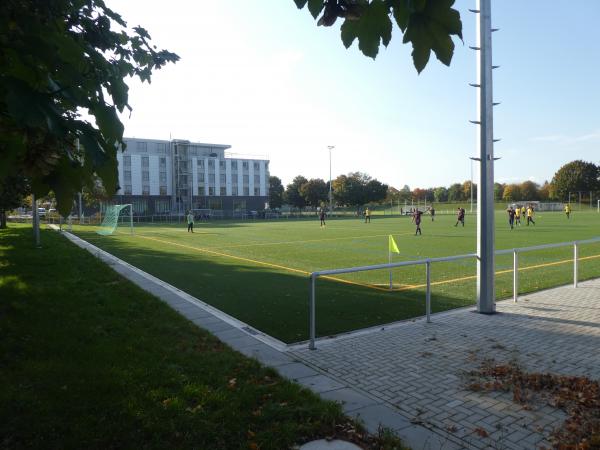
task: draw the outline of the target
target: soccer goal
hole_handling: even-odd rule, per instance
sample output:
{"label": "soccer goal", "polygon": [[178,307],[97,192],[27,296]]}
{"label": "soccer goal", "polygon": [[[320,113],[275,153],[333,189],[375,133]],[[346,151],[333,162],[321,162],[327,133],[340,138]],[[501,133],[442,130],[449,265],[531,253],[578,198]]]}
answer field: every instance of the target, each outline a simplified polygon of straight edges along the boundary
{"label": "soccer goal", "polygon": [[[116,205],[107,205],[104,218],[96,233],[105,236],[114,234],[119,224],[119,221],[124,222],[128,222],[131,234],[133,234],[133,215],[132,204]],[[128,221],[122,211],[129,207],[129,214]]]}

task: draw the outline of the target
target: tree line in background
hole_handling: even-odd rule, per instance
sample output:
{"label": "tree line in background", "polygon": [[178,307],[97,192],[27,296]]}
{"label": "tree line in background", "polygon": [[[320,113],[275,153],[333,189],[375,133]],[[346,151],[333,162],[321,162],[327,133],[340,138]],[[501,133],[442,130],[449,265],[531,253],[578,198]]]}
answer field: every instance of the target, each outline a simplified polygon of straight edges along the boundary
{"label": "tree line in background", "polygon": [[[275,176],[270,176],[269,203],[270,208],[279,208],[284,204],[299,208],[325,206],[329,201],[329,182],[318,178],[308,180],[304,176],[298,175],[284,189],[281,180]],[[364,173],[354,172],[346,175],[341,175],[332,181],[332,194],[334,203],[338,206],[354,207],[371,203],[379,203],[386,199],[388,192],[388,186]]]}
{"label": "tree line in background", "polygon": [[[332,182],[333,201],[336,206],[358,206],[372,203],[409,202],[413,201],[442,202],[454,202],[469,201],[472,195],[476,200],[477,192],[477,185],[473,184],[473,190],[471,194],[471,181],[453,184],[448,187],[416,188],[411,190],[407,185],[399,189],[384,184],[363,173],[356,172],[339,176]],[[547,181],[541,185],[531,181],[525,181],[521,183],[494,183],[494,200],[499,201],[569,201],[569,195],[581,193],[583,198],[590,199],[590,194],[596,197],[600,195],[600,166],[589,162],[575,160],[562,166],[555,174],[551,181]],[[328,203],[329,183],[321,179],[307,179],[300,175],[284,188],[280,179],[275,176],[270,176],[270,208],[279,208],[284,204],[299,208],[320,206]]]}

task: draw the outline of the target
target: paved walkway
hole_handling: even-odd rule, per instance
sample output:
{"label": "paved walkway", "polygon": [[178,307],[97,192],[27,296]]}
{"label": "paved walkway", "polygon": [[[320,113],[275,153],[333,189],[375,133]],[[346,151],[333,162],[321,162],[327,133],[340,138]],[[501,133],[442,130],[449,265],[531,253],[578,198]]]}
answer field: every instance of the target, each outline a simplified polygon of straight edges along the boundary
{"label": "paved walkway", "polygon": [[[440,434],[469,448],[531,449],[551,446],[546,438],[553,429],[561,425],[565,417],[562,412],[548,406],[534,406],[530,412],[512,401],[512,394],[468,391],[465,387],[470,383],[468,372],[478,368],[485,359],[492,359],[499,363],[514,362],[528,371],[587,376],[598,380],[600,376],[600,279],[579,284],[577,289],[566,286],[521,297],[517,305],[511,301],[497,303],[498,314],[486,317],[465,309],[432,316],[433,323],[428,324],[423,321],[410,322],[385,331],[317,343],[317,351],[299,349],[293,352],[294,356],[331,375],[342,383],[359,389],[395,408],[405,417],[431,428]],[[484,439],[476,432],[480,428],[490,435]]]}
{"label": "paved walkway", "polygon": [[[465,389],[469,382],[468,372],[479,367],[485,359],[493,359],[499,363],[512,361],[531,371],[600,377],[600,280],[581,283],[579,288],[563,287],[522,297],[518,303],[500,302],[497,307],[499,314],[486,317],[464,309],[432,316],[433,323],[428,324],[423,320],[402,323],[382,330],[317,342],[317,350],[311,351],[303,347],[288,348],[284,344],[257,331],[168,284],[128,264],[69,233],[63,233],[66,237],[100,258],[124,276],[161,299],[197,325],[208,330],[236,350],[278,370],[281,374],[305,386],[327,399],[339,401],[347,414],[361,418],[370,431],[375,432],[380,424],[393,429],[413,450],[442,449],[528,449],[551,446],[545,439],[565,419],[561,412],[545,405],[526,410],[512,402],[512,394],[473,392]],[[476,430],[485,430],[489,437],[483,437]]]}

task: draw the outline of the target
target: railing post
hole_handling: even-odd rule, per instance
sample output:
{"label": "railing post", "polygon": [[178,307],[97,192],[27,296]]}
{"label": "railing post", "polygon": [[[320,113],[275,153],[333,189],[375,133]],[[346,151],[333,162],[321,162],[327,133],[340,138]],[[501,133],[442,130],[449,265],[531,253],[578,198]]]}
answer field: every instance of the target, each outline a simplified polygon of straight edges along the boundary
{"label": "railing post", "polygon": [[573,273],[574,279],[573,284],[574,288],[578,288],[578,243],[576,240],[574,243],[574,254],[573,263],[574,261],[573,269]]}
{"label": "railing post", "polygon": [[426,262],[426,320],[429,324],[431,321],[430,314],[431,316],[431,263],[429,259]]}
{"label": "railing post", "polygon": [[314,351],[316,348],[315,344],[316,334],[316,328],[315,297],[315,285],[316,277],[314,273],[310,273],[310,287],[309,310],[309,323],[310,321],[309,330],[309,334],[310,338],[309,349]]}
{"label": "railing post", "polygon": [[518,253],[516,249],[513,249],[513,300],[516,304],[518,297],[518,293],[519,277],[518,272],[519,268],[518,259]]}

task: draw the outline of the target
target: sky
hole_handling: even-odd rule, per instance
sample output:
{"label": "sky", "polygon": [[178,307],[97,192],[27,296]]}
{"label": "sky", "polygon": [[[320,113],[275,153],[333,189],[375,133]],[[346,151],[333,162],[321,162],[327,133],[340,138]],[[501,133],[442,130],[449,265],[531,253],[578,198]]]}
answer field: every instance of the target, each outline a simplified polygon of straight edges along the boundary
{"label": "sky", "polygon": [[[329,178],[329,146],[332,145],[332,176],[360,170],[396,188],[445,186],[471,179],[471,157],[477,153],[476,127],[468,121],[476,119],[476,89],[467,85],[476,81],[476,53],[468,48],[475,43],[475,15],[467,11],[475,6],[475,0],[457,0],[455,7],[462,14],[464,42],[455,39],[456,51],[450,68],[433,57],[420,76],[412,65],[410,44],[403,44],[400,30],[395,26],[391,43],[373,60],[362,55],[355,44],[347,51],[340,40],[339,21],[331,28],[318,27],[307,10],[298,10],[292,0],[159,0],[107,0],[108,6],[120,13],[130,26],[142,25],[149,31],[155,45],[177,53],[181,60],[154,73],[151,84],[130,80],[130,102],[134,112],[123,117],[126,137],[165,139],[176,138],[200,142],[232,145],[232,153],[270,158],[270,172],[287,184],[299,173],[308,178]],[[595,26],[600,15],[600,0],[492,0],[492,26],[501,30],[493,34],[493,61],[502,67],[494,72],[494,99],[502,104],[494,108],[495,137],[502,139],[493,150],[501,159],[495,165],[496,182],[549,181],[561,165],[578,158],[600,164],[600,27]]]}

